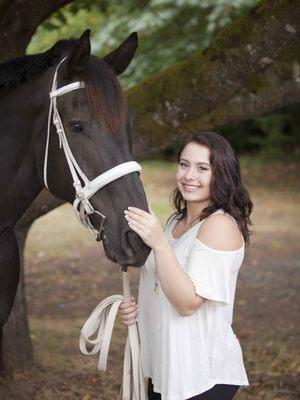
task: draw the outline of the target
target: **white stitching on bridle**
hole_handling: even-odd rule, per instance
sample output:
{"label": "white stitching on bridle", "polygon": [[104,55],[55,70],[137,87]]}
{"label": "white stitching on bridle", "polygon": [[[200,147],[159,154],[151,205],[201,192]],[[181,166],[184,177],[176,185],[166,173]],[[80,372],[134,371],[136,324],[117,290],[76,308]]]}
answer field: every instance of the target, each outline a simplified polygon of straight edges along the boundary
{"label": "white stitching on bridle", "polygon": [[[74,90],[80,89],[85,87],[84,82],[80,81],[74,82],[57,89],[57,75],[59,67],[66,59],[66,56],[58,65],[54,74],[50,96],[50,104],[48,118],[47,137],[44,162],[44,179],[45,187],[49,190],[47,179],[47,171],[49,144],[51,125],[51,118],[53,113],[53,120],[59,139],[59,146],[63,148],[73,180],[73,185],[76,192],[75,199],[73,203],[74,212],[77,218],[96,238],[96,240],[101,240],[104,232],[103,226],[106,218],[104,215],[94,209],[89,200],[98,190],[113,181],[127,174],[135,172],[140,172],[142,169],[140,165],[134,161],[125,162],[120,164],[101,174],[91,181],[86,176],[81,169],[75,159],[69,146],[63,124],[57,106],[57,97]],[[97,231],[90,221],[89,216],[96,213],[102,218],[100,227]],[[82,180],[85,186],[82,186],[79,176]]]}

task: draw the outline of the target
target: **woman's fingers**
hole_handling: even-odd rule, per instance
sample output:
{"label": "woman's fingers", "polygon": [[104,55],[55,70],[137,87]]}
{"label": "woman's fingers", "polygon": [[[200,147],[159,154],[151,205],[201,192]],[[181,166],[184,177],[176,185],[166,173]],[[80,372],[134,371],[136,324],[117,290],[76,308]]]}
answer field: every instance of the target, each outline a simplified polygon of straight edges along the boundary
{"label": "woman's fingers", "polygon": [[132,306],[136,304],[135,301],[134,297],[130,297],[132,298],[130,300],[126,300],[122,302],[121,303],[119,307],[120,310],[120,308],[122,309],[127,307]]}
{"label": "woman's fingers", "polygon": [[136,214],[142,217],[147,218],[149,215],[150,214],[145,211],[141,209],[134,207],[128,207],[129,212],[132,213]]}
{"label": "woman's fingers", "polygon": [[119,314],[121,319],[127,320],[132,318],[136,316],[137,316],[138,312],[138,310],[136,309],[132,310],[131,311],[126,313],[126,314],[120,312]]}
{"label": "woman's fingers", "polygon": [[149,224],[149,220],[148,216],[146,219],[145,217],[133,212],[125,211],[125,218],[129,223],[129,221],[132,222],[132,221],[141,223],[141,224],[145,225]]}
{"label": "woman's fingers", "polygon": [[146,227],[141,223],[137,221],[129,221],[128,224],[130,228],[135,228],[139,231],[143,233]]}
{"label": "woman's fingers", "polygon": [[129,314],[124,315],[120,315],[120,318],[122,322],[126,323],[131,322],[135,322],[137,319],[137,311],[135,311]]}
{"label": "woman's fingers", "polygon": [[128,325],[134,324],[137,320],[138,312],[138,307],[137,305],[133,305],[129,306],[124,302],[119,306],[118,315],[120,319],[123,324]]}
{"label": "woman's fingers", "polygon": [[118,311],[120,315],[125,315],[130,313],[136,310],[137,310],[137,306],[135,305],[131,305],[133,306],[126,306],[121,308],[121,306],[119,307],[119,311]]}
{"label": "woman's fingers", "polygon": [[139,228],[136,223],[130,223],[128,224],[130,228],[140,236],[143,241],[147,244],[145,241],[144,233],[143,229]]}
{"label": "woman's fingers", "polygon": [[135,301],[133,300],[129,301],[128,300],[121,302],[121,303],[119,307],[120,308],[125,308],[129,306],[131,306],[135,304]]}
{"label": "woman's fingers", "polygon": [[119,307],[118,312],[119,315],[122,316],[127,316],[133,313],[137,313],[138,311],[138,305],[134,303],[134,304],[132,303],[122,302]]}

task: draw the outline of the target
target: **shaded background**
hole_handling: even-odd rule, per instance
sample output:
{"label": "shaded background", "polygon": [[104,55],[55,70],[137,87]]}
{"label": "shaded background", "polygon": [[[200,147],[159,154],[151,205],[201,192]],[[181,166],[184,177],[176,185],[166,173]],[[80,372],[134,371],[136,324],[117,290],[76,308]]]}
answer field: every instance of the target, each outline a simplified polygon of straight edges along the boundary
{"label": "shaded background", "polygon": [[[243,181],[254,202],[252,236],[239,277],[236,298],[234,328],[243,348],[245,364],[251,385],[238,393],[237,400],[249,399],[298,399],[300,394],[298,377],[300,370],[299,341],[299,241],[300,237],[299,218],[300,179],[299,160],[299,103],[235,125],[217,126],[213,129],[225,136],[238,154],[241,164]],[[96,371],[97,360],[80,354],[78,344],[80,329],[94,307],[108,295],[122,293],[122,280],[119,268],[105,259],[102,250],[77,222],[69,205],[65,205],[36,220],[30,231],[25,252],[25,278],[31,337],[34,347],[34,367],[28,371],[15,371],[8,377],[0,381],[0,399],[84,399],[114,399],[118,396],[122,379],[122,368],[126,329],[117,322],[109,355],[108,372],[104,374]],[[138,30],[140,43],[137,55],[129,69],[120,79],[125,89],[129,89],[200,50],[205,50],[219,33],[232,23],[249,12],[258,2],[252,0],[226,1],[129,1],[93,1],[83,0],[74,2],[58,11],[40,26],[27,48],[28,54],[44,51],[59,39],[79,36],[86,27],[92,28],[92,47],[94,54],[101,56],[112,50],[132,31]],[[151,205],[164,224],[172,210],[168,202],[169,193],[174,188],[175,156],[180,142],[175,142],[155,151],[150,160],[143,161],[144,170],[142,178]],[[137,296],[138,271],[132,269],[130,273],[133,293]],[[259,90],[259,79],[252,91]]]}

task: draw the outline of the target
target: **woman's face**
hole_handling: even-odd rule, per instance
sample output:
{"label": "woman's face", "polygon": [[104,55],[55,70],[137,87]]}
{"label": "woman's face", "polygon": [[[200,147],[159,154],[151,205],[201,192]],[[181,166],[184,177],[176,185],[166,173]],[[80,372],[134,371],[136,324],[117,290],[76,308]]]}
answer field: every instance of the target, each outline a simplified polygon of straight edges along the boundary
{"label": "woman's face", "polygon": [[212,168],[209,161],[210,153],[210,149],[203,145],[201,145],[195,142],[189,142],[184,148],[180,156],[180,159],[176,176],[177,186],[183,198],[187,202],[196,202],[205,203],[210,201],[210,185],[212,177]]}

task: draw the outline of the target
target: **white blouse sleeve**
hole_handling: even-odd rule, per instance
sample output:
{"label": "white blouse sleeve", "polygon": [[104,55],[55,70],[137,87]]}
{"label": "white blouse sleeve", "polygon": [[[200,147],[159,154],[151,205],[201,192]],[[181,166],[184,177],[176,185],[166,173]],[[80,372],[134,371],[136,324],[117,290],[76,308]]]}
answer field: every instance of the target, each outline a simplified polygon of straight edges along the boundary
{"label": "white blouse sleeve", "polygon": [[213,249],[203,244],[196,239],[192,247],[186,271],[194,284],[196,293],[202,297],[207,299],[228,304],[230,303],[230,290],[232,275],[232,266],[234,262],[234,255],[229,251],[221,251]]}

